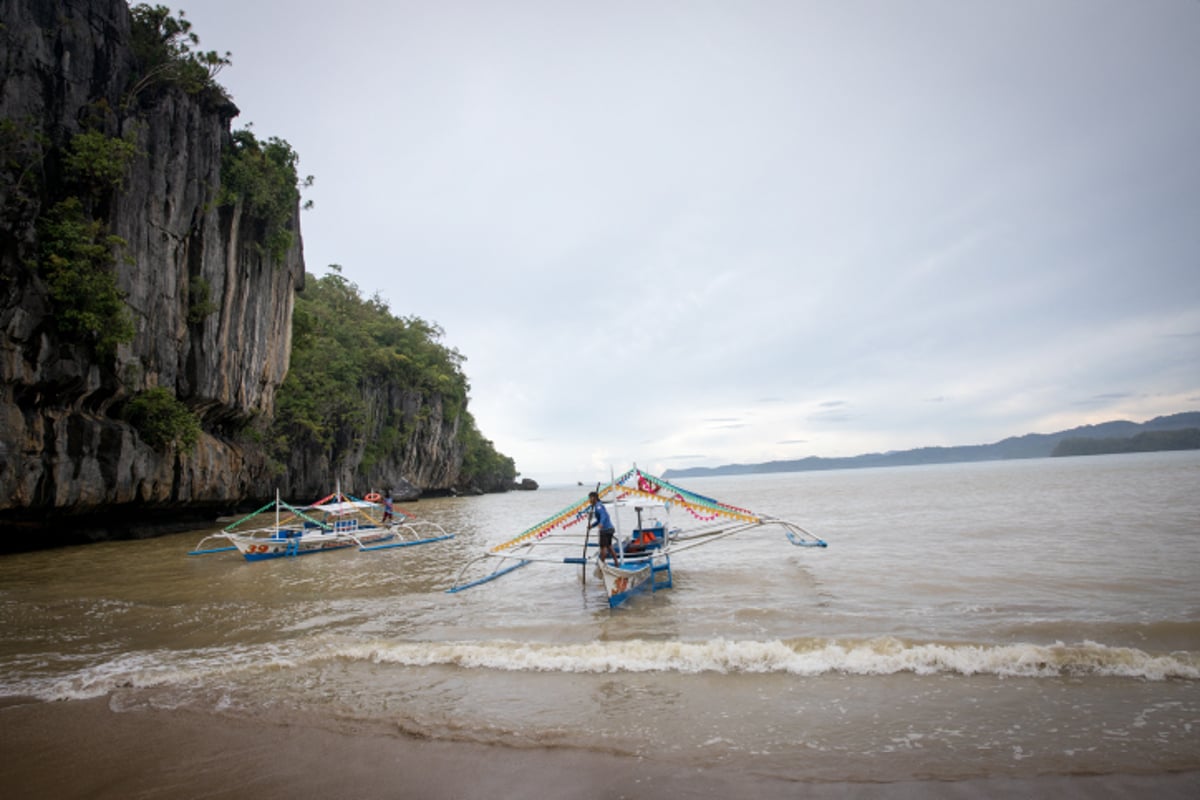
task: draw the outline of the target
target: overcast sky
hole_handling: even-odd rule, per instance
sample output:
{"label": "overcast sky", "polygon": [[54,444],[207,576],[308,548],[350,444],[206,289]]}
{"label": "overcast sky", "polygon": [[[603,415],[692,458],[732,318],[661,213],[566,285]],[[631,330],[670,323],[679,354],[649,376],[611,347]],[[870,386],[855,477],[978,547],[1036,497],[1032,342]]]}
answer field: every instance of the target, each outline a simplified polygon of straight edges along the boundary
{"label": "overcast sky", "polygon": [[307,271],[321,276],[338,263],[366,297],[379,292],[397,316],[417,315],[444,328],[444,343],[463,353],[477,425],[524,475],[545,483],[596,479],[634,463],[651,470],[990,442],[1012,435],[1200,409],[1200,3],[1195,0],[658,1],[298,2],[291,0],[192,0],[183,7],[205,49],[232,51],[233,64],[218,76],[259,138],[281,136],[299,152],[301,173],[315,176],[302,226]]}

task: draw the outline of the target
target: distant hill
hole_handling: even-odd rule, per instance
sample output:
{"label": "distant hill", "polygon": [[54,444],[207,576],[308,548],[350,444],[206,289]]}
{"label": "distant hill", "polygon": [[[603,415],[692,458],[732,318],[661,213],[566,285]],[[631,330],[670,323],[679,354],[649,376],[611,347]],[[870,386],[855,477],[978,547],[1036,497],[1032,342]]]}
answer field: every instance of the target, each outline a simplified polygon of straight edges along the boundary
{"label": "distant hill", "polygon": [[1140,452],[1156,452],[1174,450],[1200,449],[1200,427],[1174,430],[1154,430],[1144,431],[1131,437],[1109,438],[1095,438],[1081,437],[1064,439],[1057,444],[1051,456],[1072,456]]}
{"label": "distant hill", "polygon": [[[811,457],[795,460],[780,460],[754,464],[732,464],[715,467],[697,467],[665,471],[664,478],[673,478],[899,466],[1050,457],[1054,455],[1090,454],[1104,452],[1130,452],[1144,448],[1146,442],[1194,442],[1192,435],[1177,437],[1140,436],[1147,433],[1200,428],[1200,412],[1185,412],[1152,419],[1144,423],[1117,420],[1048,434],[1028,434],[989,444],[946,447],[930,447],[836,458]],[[1182,449],[1176,445],[1157,447],[1151,449]],[[1129,442],[1139,436],[1135,446]]]}

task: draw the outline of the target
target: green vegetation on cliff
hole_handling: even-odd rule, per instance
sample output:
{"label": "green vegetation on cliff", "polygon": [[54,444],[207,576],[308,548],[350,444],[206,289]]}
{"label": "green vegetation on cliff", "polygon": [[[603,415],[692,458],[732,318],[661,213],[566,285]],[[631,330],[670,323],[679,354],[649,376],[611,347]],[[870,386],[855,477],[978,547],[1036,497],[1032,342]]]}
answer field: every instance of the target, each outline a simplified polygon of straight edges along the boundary
{"label": "green vegetation on cliff", "polygon": [[218,199],[219,205],[233,205],[240,202],[246,214],[263,226],[264,249],[278,262],[283,260],[294,239],[290,224],[300,199],[300,187],[312,185],[311,175],[300,182],[296,168],[300,159],[287,141],[274,137],[260,142],[248,128],[232,133],[231,143],[222,156],[222,183]]}
{"label": "green vegetation on cliff", "polygon": [[124,247],[125,241],[107,233],[104,223],[88,216],[77,198],[72,197],[57,204],[38,221],[41,250],[38,269],[46,283],[53,306],[52,320],[58,333],[67,340],[92,341],[99,355],[112,357],[118,344],[132,340],[135,331],[122,294],[117,286],[113,269],[114,253]]}
{"label": "green vegetation on cliff", "polygon": [[72,193],[53,205],[36,220],[39,249],[36,267],[46,284],[52,305],[51,321],[58,334],[68,340],[92,342],[98,355],[112,357],[118,344],[130,341],[135,333],[133,322],[117,284],[115,268],[118,254],[124,251],[126,241],[108,232],[108,224],[100,211],[107,206],[107,198],[122,182],[137,151],[133,143],[126,138],[109,136],[98,130],[90,129],[74,135],[63,154],[64,190]]}
{"label": "green vegetation on cliff", "polygon": [[64,159],[64,166],[66,173],[76,185],[83,187],[91,193],[98,195],[109,189],[119,187],[128,172],[129,164],[137,154],[137,147],[130,138],[109,136],[96,129],[87,129],[73,136]]}
{"label": "green vegetation on cliff", "polygon": [[[362,446],[366,466],[402,447],[414,424],[430,422],[429,415],[439,413],[443,423],[457,426],[457,439],[464,453],[459,482],[464,485],[508,485],[516,475],[512,459],[501,455],[480,433],[466,408],[470,386],[461,368],[463,355],[441,343],[442,329],[416,316],[396,318],[378,295],[365,300],[356,285],[343,277],[338,266],[322,278],[307,275],[305,289],[297,295],[293,318],[293,339],[289,374],[278,394],[274,434],[277,458],[284,460],[286,452],[298,447],[315,447],[337,463],[340,455]],[[421,397],[420,407],[410,418],[394,407],[383,420],[370,421],[367,387],[389,387]],[[381,431],[368,441],[363,440],[372,424]]]}
{"label": "green vegetation on cliff", "polygon": [[125,406],[124,417],[138,432],[140,437],[157,450],[163,451],[171,447],[178,446],[185,452],[191,452],[200,437],[200,422],[193,412],[170,392],[163,387],[154,387],[138,394]]}

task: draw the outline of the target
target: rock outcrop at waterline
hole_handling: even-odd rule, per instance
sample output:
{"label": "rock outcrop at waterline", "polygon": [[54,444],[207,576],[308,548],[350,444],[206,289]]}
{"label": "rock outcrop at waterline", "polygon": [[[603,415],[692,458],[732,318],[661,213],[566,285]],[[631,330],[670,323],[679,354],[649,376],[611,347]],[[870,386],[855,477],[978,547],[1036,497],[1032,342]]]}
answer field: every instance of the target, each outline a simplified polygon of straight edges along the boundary
{"label": "rock outcrop at waterline", "polygon": [[[284,491],[291,497],[321,496],[339,477],[347,487],[396,487],[397,496],[456,487],[463,450],[453,442],[457,421],[418,410],[432,401],[394,387],[379,387],[372,404],[414,406],[415,424],[403,448],[364,469],[352,449],[322,454],[291,452],[290,464],[273,463],[262,440],[275,411],[275,396],[288,371],[294,294],[305,282],[298,202],[284,223],[286,247],[271,247],[261,214],[220,196],[223,154],[229,150],[237,108],[218,85],[190,91],[141,73],[131,47],[131,12],[124,0],[0,0],[0,506],[0,523],[13,530],[18,523],[53,521],[61,527],[86,527],[92,519],[108,534],[120,535],[121,519],[142,521],[187,512],[210,515]],[[72,244],[72,255],[109,249],[109,267],[133,331],[105,348],[106,323],[91,321],[83,336],[46,274],[48,225],[65,207],[80,212],[69,221],[92,238]],[[194,444],[152,442],[128,420],[132,399],[161,387],[200,421]],[[72,181],[72,162],[84,132],[110,142],[130,142],[132,155],[116,180]],[[83,297],[91,290],[78,279],[71,290]]]}

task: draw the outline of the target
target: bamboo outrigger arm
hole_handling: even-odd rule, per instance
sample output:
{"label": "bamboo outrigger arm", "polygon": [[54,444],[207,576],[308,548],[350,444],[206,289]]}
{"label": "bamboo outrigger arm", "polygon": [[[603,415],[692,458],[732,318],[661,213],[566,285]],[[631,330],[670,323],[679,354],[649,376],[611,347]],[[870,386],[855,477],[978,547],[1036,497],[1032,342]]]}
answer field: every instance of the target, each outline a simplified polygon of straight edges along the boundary
{"label": "bamboo outrigger arm", "polygon": [[460,582],[467,569],[473,565],[489,557],[497,557],[490,554],[485,554],[474,559],[465,564],[451,587],[446,589],[446,593],[456,593],[491,581],[499,578],[531,563],[529,559],[520,559],[514,564],[503,566],[503,561],[508,559],[501,555],[502,563],[491,573],[481,578],[464,583]]}

